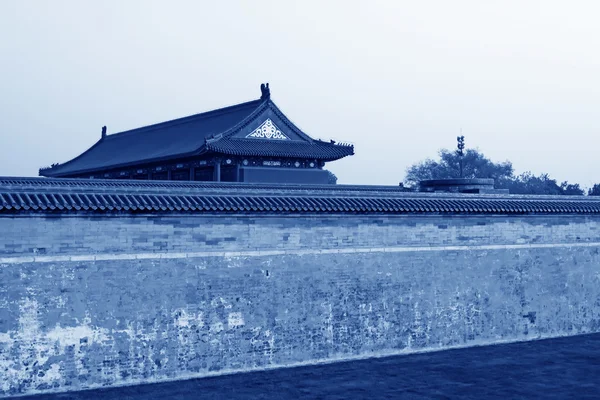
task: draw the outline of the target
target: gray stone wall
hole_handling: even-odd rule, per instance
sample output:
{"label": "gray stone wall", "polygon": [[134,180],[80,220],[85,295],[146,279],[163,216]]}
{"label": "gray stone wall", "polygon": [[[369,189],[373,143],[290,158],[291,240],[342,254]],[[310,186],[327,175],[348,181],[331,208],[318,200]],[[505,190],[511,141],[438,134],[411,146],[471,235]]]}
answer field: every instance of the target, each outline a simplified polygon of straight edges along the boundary
{"label": "gray stone wall", "polygon": [[327,361],[600,331],[600,218],[588,216],[358,216],[311,217],[307,216],[139,216],[119,217],[0,217],[0,396],[148,382]]}

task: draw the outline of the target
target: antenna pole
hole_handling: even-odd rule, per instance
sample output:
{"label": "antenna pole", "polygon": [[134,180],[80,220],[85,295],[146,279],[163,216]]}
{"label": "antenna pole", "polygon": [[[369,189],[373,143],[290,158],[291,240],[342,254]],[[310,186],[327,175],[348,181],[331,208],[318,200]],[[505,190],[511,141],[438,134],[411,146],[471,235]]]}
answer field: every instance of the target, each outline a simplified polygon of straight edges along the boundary
{"label": "antenna pole", "polygon": [[459,159],[460,178],[463,178],[464,174],[463,173],[463,163],[464,151],[463,151],[465,146],[464,143],[464,137],[462,134],[462,128],[460,128],[460,131],[461,135],[457,137],[457,143],[458,141],[456,154],[458,155]]}

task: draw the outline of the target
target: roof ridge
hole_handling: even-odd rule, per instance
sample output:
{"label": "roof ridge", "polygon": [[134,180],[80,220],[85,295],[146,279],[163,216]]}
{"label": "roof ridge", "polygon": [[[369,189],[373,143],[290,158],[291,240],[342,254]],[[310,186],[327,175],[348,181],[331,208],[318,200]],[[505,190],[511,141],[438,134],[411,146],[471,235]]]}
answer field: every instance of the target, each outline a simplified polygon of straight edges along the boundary
{"label": "roof ridge", "polygon": [[[270,98],[268,98],[254,111],[244,119],[234,126],[226,131],[207,141],[209,143],[214,143],[224,139],[232,139],[232,137],[256,118],[266,108],[271,108],[275,114],[282,122],[302,139],[310,144],[316,140],[314,139],[304,132],[287,118],[284,114]],[[235,140],[239,140],[243,138],[235,138]]]}
{"label": "roof ridge", "polygon": [[247,117],[243,119],[232,127],[227,130],[207,139],[207,143],[213,143],[221,140],[222,139],[226,139],[242,129],[260,114],[268,105],[271,100],[267,99],[268,100],[261,100],[261,104],[251,113]]}
{"label": "roof ridge", "polygon": [[307,140],[311,144],[315,143],[315,139],[306,133],[297,125],[288,118],[279,108],[275,103],[271,101],[271,105],[276,116],[281,119],[283,123],[291,129],[301,137]]}
{"label": "roof ridge", "polygon": [[178,125],[201,117],[215,116],[233,112],[241,108],[255,104],[259,105],[263,101],[259,99],[215,109],[183,117],[173,119],[153,124],[151,124],[128,130],[107,135],[104,140],[110,139],[116,136],[121,137],[120,136],[138,132],[142,130],[152,130],[168,126]]}

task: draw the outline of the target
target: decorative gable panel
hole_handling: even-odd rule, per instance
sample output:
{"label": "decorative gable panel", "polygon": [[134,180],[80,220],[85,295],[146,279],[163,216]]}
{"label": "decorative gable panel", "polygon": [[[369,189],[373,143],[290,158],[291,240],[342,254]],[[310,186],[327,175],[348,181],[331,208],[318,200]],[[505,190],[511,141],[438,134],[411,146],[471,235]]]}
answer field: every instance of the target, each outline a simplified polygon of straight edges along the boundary
{"label": "decorative gable panel", "polygon": [[290,140],[272,121],[269,117],[256,129],[246,136],[246,138],[255,138],[275,140]]}

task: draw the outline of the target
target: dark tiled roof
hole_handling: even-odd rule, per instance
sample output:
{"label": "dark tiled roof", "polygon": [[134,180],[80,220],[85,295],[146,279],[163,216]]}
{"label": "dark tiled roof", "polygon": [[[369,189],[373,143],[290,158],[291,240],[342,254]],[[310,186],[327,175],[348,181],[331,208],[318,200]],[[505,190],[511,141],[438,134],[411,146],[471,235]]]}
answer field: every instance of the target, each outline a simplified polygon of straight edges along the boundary
{"label": "dark tiled roof", "polygon": [[398,187],[359,186],[347,185],[268,185],[211,183],[95,180],[82,180],[19,178],[0,178],[0,214],[31,213],[160,213],[178,212],[199,214],[204,213],[269,213],[370,214],[594,214],[600,214],[600,199],[571,196],[525,196],[458,194],[435,194],[404,192]]}
{"label": "dark tiled roof", "polygon": [[[245,156],[288,157],[309,158],[330,161],[354,154],[353,145],[340,145],[314,140],[290,122],[270,99],[252,101],[221,109],[106,136],[80,155],[72,160],[48,169],[40,169],[40,175],[54,177],[63,177],[129,167],[155,162],[159,162],[193,156],[212,151],[227,154]],[[293,140],[244,139],[247,130],[254,124],[261,123],[270,115],[276,116],[295,139]]]}
{"label": "dark tiled roof", "polygon": [[100,140],[89,149],[72,160],[54,167],[48,170],[41,170],[40,173],[45,176],[66,176],[73,174],[91,172],[111,168],[125,167],[143,162],[150,162],[196,154],[204,144],[206,138],[224,132],[245,119],[260,105],[261,101],[257,100],[238,105],[165,122],[110,135]]}

